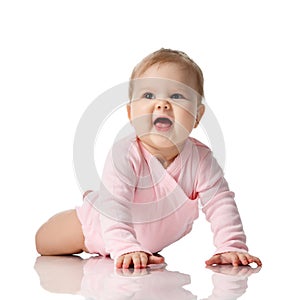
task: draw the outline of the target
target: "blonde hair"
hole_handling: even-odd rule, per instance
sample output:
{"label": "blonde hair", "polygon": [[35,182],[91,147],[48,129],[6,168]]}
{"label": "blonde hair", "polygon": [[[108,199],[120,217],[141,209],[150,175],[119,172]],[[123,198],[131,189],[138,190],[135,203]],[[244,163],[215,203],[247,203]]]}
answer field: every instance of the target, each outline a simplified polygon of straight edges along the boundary
{"label": "blonde hair", "polygon": [[[204,98],[204,92],[203,87],[204,81],[203,74],[199,66],[185,53],[181,51],[169,49],[162,48],[154,52],[145,57],[141,62],[137,64],[133,70],[131,75],[130,80],[131,81],[136,78],[143,74],[148,68],[155,64],[174,63],[178,64],[192,73],[192,76],[195,76],[197,88],[196,91],[200,94],[201,98]],[[130,83],[129,91],[129,95],[131,99],[132,93],[132,85]]]}

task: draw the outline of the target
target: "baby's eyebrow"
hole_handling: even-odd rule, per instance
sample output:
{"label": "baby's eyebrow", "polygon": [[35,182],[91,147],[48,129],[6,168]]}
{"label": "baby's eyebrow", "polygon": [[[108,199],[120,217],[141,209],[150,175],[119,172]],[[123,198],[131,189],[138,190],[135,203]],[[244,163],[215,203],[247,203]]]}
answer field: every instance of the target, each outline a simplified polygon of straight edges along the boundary
{"label": "baby's eyebrow", "polygon": [[173,88],[170,90],[170,93],[187,93],[188,91],[181,88],[175,88],[177,87]]}
{"label": "baby's eyebrow", "polygon": [[142,84],[138,83],[139,84],[134,84],[133,87],[133,89],[145,90],[150,89],[154,89],[154,86],[152,85],[147,84],[147,85]]}

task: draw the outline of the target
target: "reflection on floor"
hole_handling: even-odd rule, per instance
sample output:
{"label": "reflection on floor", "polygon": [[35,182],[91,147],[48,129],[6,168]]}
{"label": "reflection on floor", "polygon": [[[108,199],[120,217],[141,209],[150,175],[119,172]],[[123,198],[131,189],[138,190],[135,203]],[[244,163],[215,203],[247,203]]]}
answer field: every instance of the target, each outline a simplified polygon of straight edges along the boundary
{"label": "reflection on floor", "polygon": [[[191,280],[189,275],[167,270],[165,264],[155,268],[151,268],[136,270],[131,269],[127,270],[115,269],[112,259],[101,257],[92,257],[87,259],[83,259],[79,256],[41,256],[36,259],[34,267],[40,278],[40,284],[46,290],[55,293],[64,293],[77,295],[81,295],[89,299],[99,300],[111,299],[115,300],[138,299],[148,300],[146,299],[197,300],[197,296],[182,287],[191,283]],[[246,292],[247,286],[247,279],[251,274],[259,272],[260,268],[253,269],[249,267],[216,266],[209,268],[214,271],[212,276],[213,288],[212,294],[206,299],[213,300],[217,300],[236,299]]]}

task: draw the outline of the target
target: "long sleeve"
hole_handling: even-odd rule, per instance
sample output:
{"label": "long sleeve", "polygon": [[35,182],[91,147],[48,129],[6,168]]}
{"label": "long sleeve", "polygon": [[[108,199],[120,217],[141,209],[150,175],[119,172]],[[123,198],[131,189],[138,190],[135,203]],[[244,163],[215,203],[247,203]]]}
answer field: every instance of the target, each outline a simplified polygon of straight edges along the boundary
{"label": "long sleeve", "polygon": [[[151,254],[151,252],[147,249],[143,248],[136,238],[136,234],[131,221],[132,217],[131,213],[133,204],[136,180],[136,176],[130,160],[124,155],[116,157],[114,156],[113,151],[111,151],[106,161],[103,173],[102,182],[99,191],[99,195],[96,206],[100,213],[100,223],[106,251],[114,259],[126,253],[137,251],[142,251]],[[124,152],[119,150],[117,151],[119,154]]]}
{"label": "long sleeve", "polygon": [[214,243],[216,247],[216,253],[221,253],[231,251],[239,251],[243,252],[248,251],[246,243],[246,238],[239,213],[234,198],[234,193],[229,190],[228,185],[223,176],[223,173],[220,167],[210,151],[209,151],[200,162],[199,171],[201,178],[198,183],[199,191],[199,196],[202,206],[202,210],[210,223],[214,238]]}

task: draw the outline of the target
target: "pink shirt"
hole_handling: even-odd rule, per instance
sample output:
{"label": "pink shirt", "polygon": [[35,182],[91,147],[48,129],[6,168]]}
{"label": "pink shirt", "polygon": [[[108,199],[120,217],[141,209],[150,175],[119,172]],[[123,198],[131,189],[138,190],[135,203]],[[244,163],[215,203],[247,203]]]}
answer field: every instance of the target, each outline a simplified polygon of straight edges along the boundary
{"label": "pink shirt", "polygon": [[99,191],[90,194],[85,198],[99,211],[100,225],[100,234],[103,240],[104,249],[99,249],[99,253],[103,255],[109,254],[114,259],[123,254],[135,251],[143,251],[150,254],[161,250],[184,236],[191,231],[193,222],[198,217],[199,207],[203,211],[211,225],[214,237],[214,243],[217,249],[216,253],[231,251],[247,251],[246,240],[241,221],[234,198],[234,193],[229,190],[222,171],[209,148],[193,138],[188,138],[181,152],[175,159],[168,168],[164,168],[157,158],[148,152],[134,136],[117,142],[113,147],[109,154],[104,167],[102,181]]}

